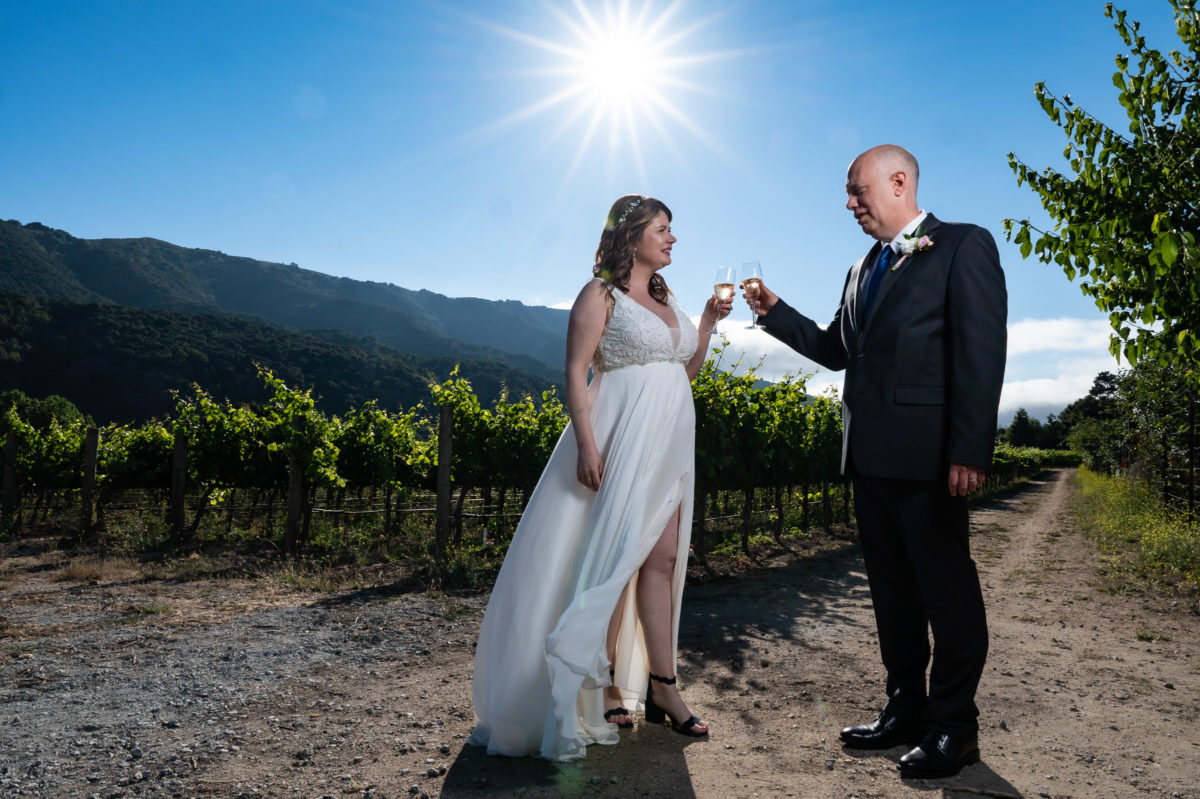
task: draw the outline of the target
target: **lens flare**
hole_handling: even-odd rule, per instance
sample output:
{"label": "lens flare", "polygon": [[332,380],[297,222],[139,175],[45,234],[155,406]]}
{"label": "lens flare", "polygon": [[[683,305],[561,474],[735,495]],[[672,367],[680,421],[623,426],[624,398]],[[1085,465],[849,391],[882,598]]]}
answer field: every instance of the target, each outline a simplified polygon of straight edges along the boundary
{"label": "lens flare", "polygon": [[684,133],[723,157],[727,156],[713,138],[679,105],[682,94],[718,95],[710,83],[690,81],[684,73],[706,63],[742,57],[746,51],[688,52],[687,41],[725,16],[723,11],[695,21],[684,20],[682,0],[675,0],[656,10],[656,3],[646,0],[635,7],[632,0],[606,0],[601,3],[575,0],[568,6],[547,2],[543,6],[562,30],[562,36],[552,39],[481,20],[475,21],[508,38],[549,55],[549,64],[522,74],[552,80],[552,91],[477,132],[481,136],[560,110],[562,114],[550,136],[573,138],[578,142],[568,176],[573,173],[595,143],[603,143],[610,154],[627,154],[644,181],[642,138],[650,129],[673,151],[678,152],[677,136]]}

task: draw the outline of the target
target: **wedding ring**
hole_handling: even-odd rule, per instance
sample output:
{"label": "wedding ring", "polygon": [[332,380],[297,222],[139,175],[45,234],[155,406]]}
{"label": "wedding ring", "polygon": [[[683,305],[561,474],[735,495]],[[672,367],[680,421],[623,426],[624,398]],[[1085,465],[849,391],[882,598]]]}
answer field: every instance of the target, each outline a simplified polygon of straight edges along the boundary
{"label": "wedding ring", "polygon": [[972,476],[968,478],[968,482],[977,482],[977,478]]}

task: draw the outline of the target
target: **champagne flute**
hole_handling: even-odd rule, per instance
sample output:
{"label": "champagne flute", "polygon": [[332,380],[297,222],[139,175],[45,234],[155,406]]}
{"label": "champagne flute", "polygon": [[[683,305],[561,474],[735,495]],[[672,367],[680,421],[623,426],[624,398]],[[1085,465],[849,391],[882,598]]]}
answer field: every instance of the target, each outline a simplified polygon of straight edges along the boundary
{"label": "champagne flute", "polygon": [[[758,261],[746,262],[742,263],[743,279],[742,286],[749,300],[753,303],[758,296],[762,281],[762,270]],[[757,315],[752,304],[751,321],[746,329],[757,329]]]}
{"label": "champagne flute", "polygon": [[[723,302],[733,296],[736,290],[736,273],[733,267],[719,267],[714,278],[714,292],[719,299]],[[718,334],[717,323],[715,322],[712,330],[707,331],[712,334]]]}

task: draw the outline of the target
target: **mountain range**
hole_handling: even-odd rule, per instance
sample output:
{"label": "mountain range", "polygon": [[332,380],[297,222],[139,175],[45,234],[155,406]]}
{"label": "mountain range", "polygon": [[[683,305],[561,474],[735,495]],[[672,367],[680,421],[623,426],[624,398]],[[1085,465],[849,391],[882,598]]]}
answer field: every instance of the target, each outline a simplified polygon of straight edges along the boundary
{"label": "mountain range", "polygon": [[506,386],[512,394],[538,393],[561,382],[567,312],[510,301],[457,298],[380,283],[335,277],[289,264],[272,263],[149,239],[80,239],[46,225],[8,220],[0,222],[0,389],[19,388],[34,396],[62,394],[99,421],[127,421],[165,413],[171,406],[169,392],[195,381],[215,396],[250,402],[260,394],[254,363],[265,365],[292,384],[313,388],[326,409],[337,413],[373,397],[389,408],[428,400],[428,381],[445,379],[456,362],[486,404]]}

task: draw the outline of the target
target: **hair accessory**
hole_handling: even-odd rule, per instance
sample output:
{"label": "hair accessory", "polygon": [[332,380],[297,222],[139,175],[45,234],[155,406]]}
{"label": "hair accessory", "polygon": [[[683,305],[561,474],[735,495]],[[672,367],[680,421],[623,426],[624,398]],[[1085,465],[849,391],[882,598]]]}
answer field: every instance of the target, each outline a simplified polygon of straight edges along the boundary
{"label": "hair accessory", "polygon": [[638,207],[643,202],[642,198],[639,198],[632,201],[623,212],[614,226],[614,228],[619,227],[624,223],[632,211]]}

